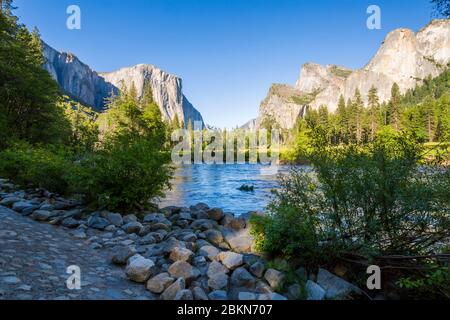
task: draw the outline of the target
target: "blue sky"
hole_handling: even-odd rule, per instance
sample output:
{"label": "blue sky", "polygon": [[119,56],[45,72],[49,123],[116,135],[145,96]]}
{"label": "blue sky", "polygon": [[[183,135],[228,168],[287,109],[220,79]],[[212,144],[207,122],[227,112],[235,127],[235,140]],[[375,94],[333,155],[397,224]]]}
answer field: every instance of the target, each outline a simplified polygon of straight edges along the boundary
{"label": "blue sky", "polygon": [[[17,14],[26,25],[39,27],[44,40],[56,49],[72,52],[96,71],[110,71],[140,63],[153,64],[182,78],[184,93],[203,115],[207,123],[221,127],[240,125],[257,116],[260,102],[264,99],[272,83],[283,83],[294,84],[298,77],[301,65],[307,62],[342,65],[352,68],[362,67],[374,54],[388,32],[398,27],[407,27],[416,31],[430,22],[432,9],[428,0],[253,0],[16,0]],[[366,28],[366,8],[372,4],[380,5],[382,15],[382,30],[370,30]],[[82,13],[82,30],[68,30],[66,26],[66,8],[73,4],[80,6]]]}

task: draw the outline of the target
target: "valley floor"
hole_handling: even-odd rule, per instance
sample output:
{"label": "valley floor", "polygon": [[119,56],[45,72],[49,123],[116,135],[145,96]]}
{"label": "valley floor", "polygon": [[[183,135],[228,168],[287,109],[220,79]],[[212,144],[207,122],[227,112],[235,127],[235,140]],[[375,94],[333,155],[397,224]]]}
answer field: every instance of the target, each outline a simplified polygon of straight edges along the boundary
{"label": "valley floor", "polygon": [[[152,294],[142,285],[129,281],[122,269],[110,263],[110,249],[94,249],[84,240],[74,238],[68,235],[67,230],[48,224],[43,224],[22,216],[7,208],[0,206],[0,299],[39,300],[37,299],[53,300],[70,299],[83,300],[87,299],[104,300],[153,299]],[[78,265],[81,270],[81,290],[69,290],[66,285],[66,281],[71,275],[66,273],[67,266]]]}

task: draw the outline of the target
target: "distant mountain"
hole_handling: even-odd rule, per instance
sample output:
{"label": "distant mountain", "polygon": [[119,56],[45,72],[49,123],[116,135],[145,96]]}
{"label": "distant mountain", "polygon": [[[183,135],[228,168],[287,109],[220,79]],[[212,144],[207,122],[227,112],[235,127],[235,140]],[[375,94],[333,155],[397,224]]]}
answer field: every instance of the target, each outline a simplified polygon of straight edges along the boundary
{"label": "distant mountain", "polygon": [[252,119],[240,127],[240,129],[246,130],[249,131],[255,131],[256,129],[257,123],[257,119]]}
{"label": "distant mountain", "polygon": [[265,99],[261,104],[257,125],[267,116],[276,120],[282,128],[289,129],[293,127],[299,117],[303,116],[306,105],[314,109],[322,105],[327,106],[330,111],[336,110],[340,95],[344,96],[345,100],[353,97],[356,89],[359,89],[366,102],[368,93],[372,86],[376,86],[381,103],[390,99],[392,85],[396,82],[399,86],[402,93],[409,89],[413,88],[429,76],[435,77],[442,73],[448,66],[450,62],[450,19],[444,20],[434,20],[416,34],[408,29],[397,29],[388,34],[377,53],[366,66],[358,70],[352,70],[344,67],[332,65],[323,66],[316,64],[308,63],[302,66],[300,77],[295,86],[274,84]]}
{"label": "distant mountain", "polygon": [[70,53],[60,52],[56,50],[44,43],[44,56],[46,60],[44,67],[52,76],[56,80],[63,91],[74,99],[98,111],[102,111],[105,106],[105,100],[113,94],[117,94],[122,84],[129,89],[134,84],[140,97],[144,88],[144,84],[149,83],[152,88],[154,98],[160,109],[164,119],[169,120],[175,119],[175,116],[187,126],[190,119],[192,122],[199,121],[204,125],[202,116],[187,99],[182,92],[182,80],[175,76],[159,69],[155,66],[143,64],[128,68],[124,68],[114,72],[102,73],[98,73],[94,71],[87,65],[82,62],[74,55]]}

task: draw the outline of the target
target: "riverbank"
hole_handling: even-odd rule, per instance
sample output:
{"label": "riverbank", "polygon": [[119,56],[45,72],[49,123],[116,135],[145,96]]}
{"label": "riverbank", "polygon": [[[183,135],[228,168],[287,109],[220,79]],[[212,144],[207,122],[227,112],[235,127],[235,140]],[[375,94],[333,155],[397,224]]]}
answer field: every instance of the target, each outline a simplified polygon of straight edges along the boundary
{"label": "riverbank", "polygon": [[[249,214],[238,217],[201,203],[188,208],[176,207],[166,207],[153,212],[126,215],[105,211],[91,212],[80,202],[59,197],[44,190],[22,190],[6,180],[0,180],[0,216],[2,228],[0,235],[0,299],[114,299],[215,300],[219,299],[264,300],[308,299],[319,300],[327,298],[345,299],[361,291],[355,286],[323,269],[314,274],[307,274],[304,268],[299,268],[294,282],[291,276],[273,268],[260,254],[253,252],[254,241],[248,224]],[[69,290],[65,282],[70,276],[65,270],[72,265],[81,267],[81,290]]]}

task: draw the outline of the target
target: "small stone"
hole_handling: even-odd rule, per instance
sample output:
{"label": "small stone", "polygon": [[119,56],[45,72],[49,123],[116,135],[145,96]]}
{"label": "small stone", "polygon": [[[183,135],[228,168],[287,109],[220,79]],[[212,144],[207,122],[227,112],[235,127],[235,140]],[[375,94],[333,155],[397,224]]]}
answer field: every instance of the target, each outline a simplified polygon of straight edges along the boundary
{"label": "small stone", "polygon": [[171,252],[170,256],[169,258],[173,261],[191,261],[192,257],[193,259],[194,254],[192,251],[186,248],[179,247],[175,247]]}
{"label": "small stone", "polygon": [[323,300],[325,297],[326,293],[324,289],[316,283],[310,280],[308,280],[305,287],[307,295],[307,300]]}
{"label": "small stone", "polygon": [[217,221],[220,221],[222,218],[224,214],[222,209],[218,208],[214,208],[207,211],[209,219]]}
{"label": "small stone", "polygon": [[[100,230],[104,230],[110,223],[109,221],[105,219],[95,215],[91,215],[93,216],[90,216],[87,222],[87,225],[92,228]],[[34,212],[33,214],[35,214]]]}
{"label": "small stone", "polygon": [[241,254],[236,253],[228,251],[229,252],[223,252],[219,253],[217,257],[228,269],[233,270],[235,269],[243,264],[243,255]]}
{"label": "small stone", "polygon": [[135,250],[132,248],[128,246],[118,246],[113,249],[114,252],[112,256],[112,262],[117,265],[126,265],[129,258],[135,254]]}
{"label": "small stone", "polygon": [[196,278],[200,275],[199,271],[187,262],[183,261],[176,261],[169,267],[168,271],[171,276],[175,278],[183,278],[188,282],[189,282]]}
{"label": "small stone", "polygon": [[179,278],[163,292],[160,297],[163,300],[174,300],[178,292],[185,289],[185,281],[183,278]]}
{"label": "small stone", "polygon": [[252,274],[259,278],[260,278],[263,276],[265,268],[264,264],[260,262],[255,262],[257,263],[252,264],[249,269]]}
{"label": "small stone", "polygon": [[290,298],[294,300],[298,300],[301,296],[302,294],[302,290],[300,285],[298,284],[292,284],[292,285],[288,287],[288,296],[290,296]]}
{"label": "small stone", "polygon": [[84,230],[80,229],[78,229],[73,232],[72,231],[72,236],[77,239],[86,239],[87,237],[87,236]]}
{"label": "small stone", "polygon": [[131,222],[137,222],[138,220],[136,216],[132,214],[128,215],[127,215],[123,217],[123,223],[126,224],[127,224]]}
{"label": "small stone", "polygon": [[215,274],[209,275],[208,284],[209,287],[214,290],[219,290],[227,287],[228,283],[228,279],[229,277],[224,273],[217,273]]}
{"label": "small stone", "polygon": [[249,292],[239,292],[238,296],[238,300],[245,301],[250,301],[257,300],[257,296],[253,293]]}
{"label": "small stone", "polygon": [[219,253],[220,252],[217,248],[213,246],[207,245],[208,246],[203,246],[199,249],[198,254],[202,256],[207,257],[210,261],[214,260]]}
{"label": "small stone", "polygon": [[175,300],[185,300],[183,301],[190,300],[194,300],[194,298],[192,292],[188,289],[183,289],[185,290],[180,290],[176,295],[174,299]]}
{"label": "small stone", "polygon": [[214,261],[208,266],[207,275],[210,276],[211,276],[218,273],[228,273],[229,271],[226,267],[219,262],[215,261]]}
{"label": "small stone", "polygon": [[147,285],[146,286],[149,291],[153,293],[157,293],[158,294],[164,292],[168,287],[174,283],[175,279],[171,277],[168,273],[161,273],[152,278],[147,281]]}
{"label": "small stone", "polygon": [[123,219],[121,214],[117,213],[111,213],[111,212],[106,215],[107,220],[113,225],[117,227],[121,227],[123,224]]}
{"label": "small stone", "polygon": [[232,286],[237,287],[254,288],[256,283],[255,279],[246,269],[241,267],[242,268],[237,268],[232,274],[230,280]]}
{"label": "small stone", "polygon": [[50,219],[53,216],[51,212],[46,210],[35,210],[31,216],[34,220],[41,221],[46,221]]}
{"label": "small stone", "polygon": [[8,284],[17,284],[21,282],[22,281],[18,278],[14,276],[7,276],[2,278],[2,282]]}
{"label": "small stone", "polygon": [[227,292],[222,290],[214,290],[216,291],[212,291],[208,296],[210,300],[227,300]]}
{"label": "small stone", "polygon": [[27,201],[18,201],[13,204],[12,208],[14,211],[21,212],[25,209],[32,208],[37,208],[37,206],[36,206],[31,203]]}
{"label": "small stone", "polygon": [[194,287],[192,290],[194,297],[195,300],[209,300],[208,297],[203,289],[199,287]]}
{"label": "small stone", "polygon": [[136,221],[132,221],[134,222],[130,222],[124,225],[123,226],[122,228],[126,233],[131,234],[133,233],[138,234],[143,227],[142,224]]}
{"label": "small stone", "polygon": [[326,298],[333,299],[343,299],[348,298],[349,295],[353,293],[359,294],[362,292],[359,288],[343,279],[336,276],[328,271],[324,269],[320,268],[317,277],[317,284],[321,287],[326,291]]}
{"label": "small stone", "polygon": [[273,289],[279,289],[283,287],[285,278],[285,275],[281,272],[277,270],[273,269],[268,269],[265,274],[264,277]]}
{"label": "small stone", "polygon": [[206,239],[210,242],[215,245],[219,245],[224,241],[223,236],[221,232],[217,230],[211,229],[213,230],[207,230],[205,233]]}
{"label": "small stone", "polygon": [[72,218],[67,218],[63,220],[61,224],[62,224],[62,226],[69,228],[77,228],[79,226],[80,222]]}
{"label": "small stone", "polygon": [[152,268],[154,267],[154,263],[151,259],[146,259],[140,255],[136,254],[129,259],[128,264],[126,268],[126,273],[129,279],[133,281],[141,283],[146,281],[150,277],[152,272]]}

